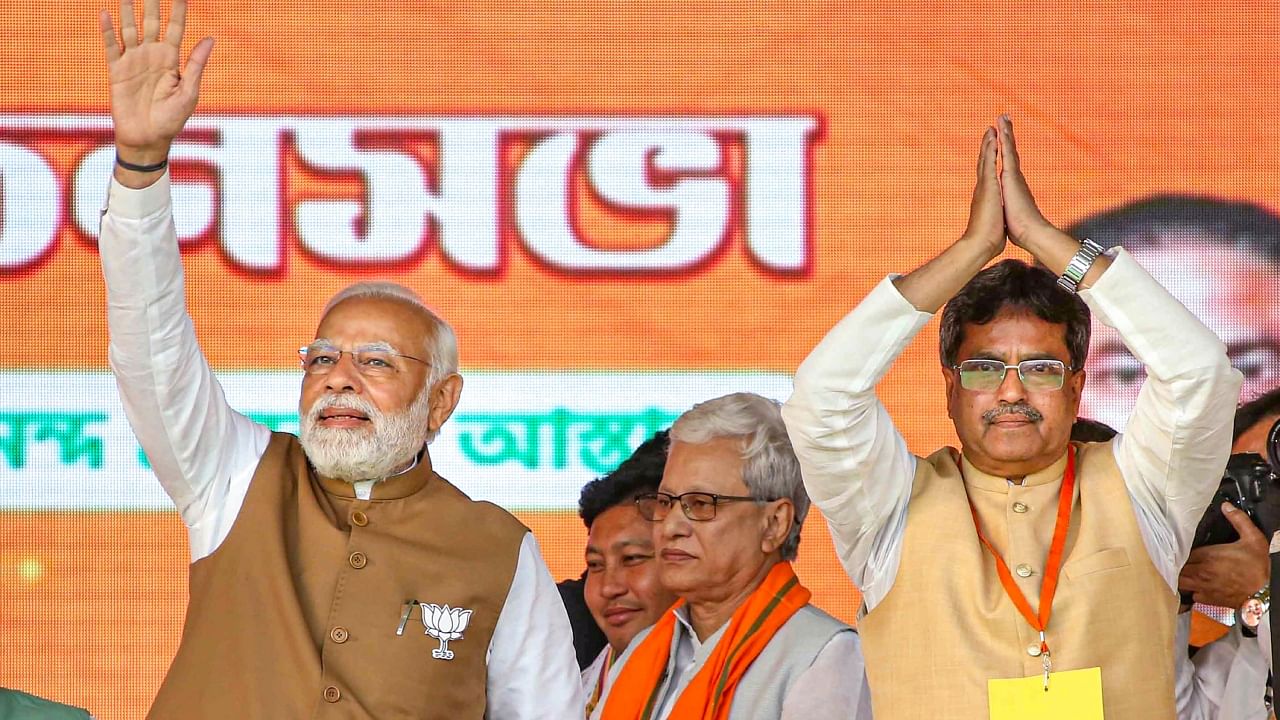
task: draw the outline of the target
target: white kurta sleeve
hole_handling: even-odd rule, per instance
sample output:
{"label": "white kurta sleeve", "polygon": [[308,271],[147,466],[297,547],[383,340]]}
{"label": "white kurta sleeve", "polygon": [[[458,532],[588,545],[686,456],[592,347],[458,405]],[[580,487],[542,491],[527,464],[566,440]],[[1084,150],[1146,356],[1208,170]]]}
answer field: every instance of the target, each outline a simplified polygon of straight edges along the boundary
{"label": "white kurta sleeve", "polygon": [[1189,655],[1189,645],[1191,614],[1189,611],[1178,614],[1174,643],[1175,673],[1175,703],[1178,720],[1214,720],[1211,706],[1197,677],[1196,668]]}
{"label": "white kurta sleeve", "polygon": [[1123,250],[1118,250],[1113,263],[1093,287],[1080,295],[1103,323],[1116,329],[1131,352],[1146,367],[1147,375],[1129,422],[1114,444],[1116,459],[1131,496],[1153,562],[1176,593],[1178,574],[1190,550],[1192,535],[1223,474],[1231,444],[1232,422],[1243,376],[1230,366],[1224,344]]}
{"label": "white kurta sleeve", "polygon": [[212,552],[229,531],[270,434],[267,429],[231,409],[198,344],[185,303],[184,277],[172,216],[168,173],[150,187],[134,190],[112,182],[101,221],[99,247],[107,290],[110,364],[116,378],[126,415],[155,473],[191,531],[193,560]]}
{"label": "white kurta sleeve", "polygon": [[884,280],[820,342],[796,372],[794,393],[781,409],[809,496],[827,520],[841,564],[862,593],[868,610],[887,595],[898,567],[915,464],[915,460],[875,392],[875,386],[932,315],[917,311],[898,291],[889,277]]}
{"label": "white kurta sleeve", "polygon": [[514,579],[496,625],[489,650],[487,688],[488,704],[485,716],[488,720],[559,720],[582,717],[585,709],[581,679],[572,642],[572,630],[559,593],[541,556],[532,533],[524,535]]}
{"label": "white kurta sleeve", "polygon": [[1178,640],[1181,644],[1175,649],[1181,652],[1177,678],[1178,720],[1266,720],[1269,716],[1264,700],[1269,671],[1269,661],[1263,654],[1261,637],[1244,638],[1238,626],[1231,628],[1227,634],[1202,648],[1192,658],[1181,664],[1181,659],[1186,657],[1186,639],[1189,634],[1190,612],[1179,615]]}

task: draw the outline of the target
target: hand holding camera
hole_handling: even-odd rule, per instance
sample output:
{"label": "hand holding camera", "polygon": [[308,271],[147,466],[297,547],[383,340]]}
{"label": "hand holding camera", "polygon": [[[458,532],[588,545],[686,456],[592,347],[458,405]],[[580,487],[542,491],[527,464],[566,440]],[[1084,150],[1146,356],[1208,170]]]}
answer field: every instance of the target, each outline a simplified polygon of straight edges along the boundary
{"label": "hand holding camera", "polygon": [[1261,588],[1267,585],[1270,575],[1267,538],[1255,523],[1254,518],[1228,501],[1223,501],[1216,509],[1238,536],[1236,541],[1197,547],[1192,551],[1179,576],[1179,589],[1196,602],[1217,606],[1238,609]]}
{"label": "hand holding camera", "polygon": [[1223,479],[1193,538],[1193,548],[1179,576],[1179,585],[1184,603],[1196,602],[1238,610],[1270,582],[1269,537],[1280,528],[1280,448],[1280,421],[1276,421],[1267,433],[1266,458],[1254,453],[1236,453],[1229,458]]}

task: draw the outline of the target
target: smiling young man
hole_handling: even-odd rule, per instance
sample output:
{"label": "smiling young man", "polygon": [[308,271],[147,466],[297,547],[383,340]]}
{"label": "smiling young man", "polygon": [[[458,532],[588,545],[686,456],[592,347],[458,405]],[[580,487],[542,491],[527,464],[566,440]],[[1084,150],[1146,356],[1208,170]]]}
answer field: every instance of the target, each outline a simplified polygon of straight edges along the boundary
{"label": "smiling young man", "polygon": [[[1173,649],[1178,575],[1200,516],[1217,485],[1229,453],[1231,416],[1242,378],[1228,364],[1224,345],[1121,249],[1107,256],[1057,230],[1041,215],[1021,173],[1010,121],[1002,117],[983,137],[969,224],[962,238],[908,276],[889,276],[825,337],[797,371],[794,394],[783,410],[810,495],[828,520],[841,561],[865,598],[860,627],[876,720],[1027,717],[1024,702],[1056,706],[1062,716],[1116,720],[1168,720],[1174,717]],[[944,304],[940,341],[948,411],[962,448],[945,448],[924,459],[913,456],[875,395],[876,384],[915,335]],[[1073,446],[1069,441],[1084,383],[1091,310],[1120,334],[1150,375],[1124,433],[1111,442]],[[982,270],[1003,252],[1008,239],[1049,270],[1010,260]]]}
{"label": "smiling young man", "polygon": [[177,72],[186,1],[174,0],[170,27],[161,41],[159,0],[146,0],[141,33],[129,1],[122,2],[121,42],[106,11],[102,13],[118,157],[98,244],[107,285],[110,358],[130,424],[188,529],[191,548],[190,597],[181,644],[148,716],[152,718],[567,718],[582,712],[581,690],[565,611],[530,532],[495,505],[473,502],[433,470],[427,445],[455,409],[462,386],[453,331],[408,288],[385,282],[358,283],[332,298],[302,356],[301,437],[271,431],[231,409],[197,342],[185,305],[182,264],[175,234],[166,165],[169,147],[195,108],[201,71],[213,44],[209,38],[197,44],[182,75]]}
{"label": "smiling young man", "polygon": [[584,692],[587,696],[586,715],[590,715],[607,690],[610,668],[637,634],[654,623],[676,600],[675,595],[664,587],[658,578],[658,564],[652,536],[652,524],[641,515],[637,506],[637,498],[658,490],[667,457],[668,431],[661,431],[640,445],[634,453],[611,473],[584,486],[579,500],[580,514],[588,529],[585,557],[587,572],[584,587],[584,599],[592,617],[605,634],[608,644],[582,673]]}

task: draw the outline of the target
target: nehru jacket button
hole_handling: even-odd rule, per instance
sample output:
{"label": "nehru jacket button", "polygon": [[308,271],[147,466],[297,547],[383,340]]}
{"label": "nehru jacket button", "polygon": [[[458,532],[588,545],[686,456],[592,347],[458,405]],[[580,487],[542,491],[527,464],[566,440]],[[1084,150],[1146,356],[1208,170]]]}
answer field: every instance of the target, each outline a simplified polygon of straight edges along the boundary
{"label": "nehru jacket button", "polygon": [[338,687],[332,685],[325,688],[323,692],[323,697],[326,702],[335,703],[339,701],[341,697],[341,693]]}
{"label": "nehru jacket button", "polygon": [[352,513],[350,520],[352,525],[364,527],[368,524],[368,517],[364,512],[356,510]]}
{"label": "nehru jacket button", "polygon": [[330,637],[334,642],[339,644],[344,643],[349,639],[349,631],[342,627],[335,627],[331,630]]}
{"label": "nehru jacket button", "polygon": [[1017,513],[1026,513],[1029,509],[1027,505],[1021,502],[1015,502],[1012,506],[1013,511]]}
{"label": "nehru jacket button", "polygon": [[349,559],[349,563],[353,568],[358,569],[365,567],[367,563],[367,559],[364,553],[357,551],[350,554]]}
{"label": "nehru jacket button", "polygon": [[1037,657],[1041,655],[1041,649],[1040,645],[1036,643],[1032,643],[1027,646],[1026,651],[1029,656],[1033,657]]}
{"label": "nehru jacket button", "polygon": [[1030,577],[1033,573],[1032,568],[1026,564],[1018,564],[1015,569],[1015,573],[1020,577],[1025,578]]}

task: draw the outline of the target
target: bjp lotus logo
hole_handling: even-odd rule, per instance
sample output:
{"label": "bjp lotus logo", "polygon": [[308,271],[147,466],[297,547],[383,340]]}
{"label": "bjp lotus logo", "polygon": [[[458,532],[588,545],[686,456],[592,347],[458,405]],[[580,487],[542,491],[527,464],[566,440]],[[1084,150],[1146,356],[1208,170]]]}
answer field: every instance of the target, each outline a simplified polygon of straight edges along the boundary
{"label": "bjp lotus logo", "polygon": [[461,640],[473,611],[469,609],[452,608],[447,604],[442,607],[433,603],[420,603],[422,610],[422,620],[426,630],[426,634],[441,641],[439,648],[432,650],[432,658],[452,661],[455,653],[447,647],[450,640]]}

